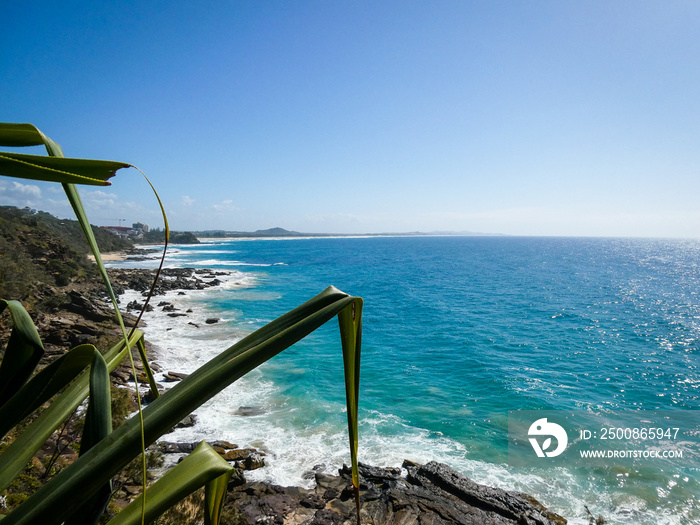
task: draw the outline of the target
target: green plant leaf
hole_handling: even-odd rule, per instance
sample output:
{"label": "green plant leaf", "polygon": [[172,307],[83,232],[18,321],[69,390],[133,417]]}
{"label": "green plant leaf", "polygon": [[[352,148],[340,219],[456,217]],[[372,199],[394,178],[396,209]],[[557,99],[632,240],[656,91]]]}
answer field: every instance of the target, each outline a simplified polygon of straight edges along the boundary
{"label": "green plant leaf", "polygon": [[[48,438],[66,419],[87,396],[89,391],[89,374],[84,370],[49,406],[8,446],[0,457],[0,492],[8,487],[35,453],[45,442]],[[104,356],[109,371],[113,370],[122,362],[130,348],[143,336],[143,332],[137,331],[130,335],[128,347],[121,341],[112,347]],[[103,483],[113,476],[109,476],[98,483]]]}
{"label": "green plant leaf", "polygon": [[362,314],[363,300],[357,297],[350,305],[342,310],[338,316],[343,354],[348,426],[353,488],[357,515],[357,524],[361,523],[360,518],[359,472],[357,455],[358,451],[358,422],[360,367],[362,324]]}
{"label": "green plant leaf", "polygon": [[[33,125],[25,123],[0,123],[0,146],[19,147],[46,145],[50,140]],[[52,143],[57,147],[59,145]]]}
{"label": "green plant leaf", "polygon": [[84,430],[79,454],[83,455],[106,436],[112,432],[111,401],[109,373],[106,362],[99,352],[95,349],[90,370],[89,403],[86,415]]}
{"label": "green plant leaf", "polygon": [[131,167],[127,163],[97,160],[65,158],[60,146],[31,124],[0,123],[0,146],[18,147],[44,145],[50,157],[6,152],[0,153],[0,174],[15,177],[55,182],[109,185],[107,179],[112,177],[119,168]]}
{"label": "green plant leaf", "polygon": [[0,156],[0,175],[26,179],[39,180],[51,182],[69,183],[106,186],[111,184],[107,179],[113,177],[118,169],[130,167],[129,164],[119,162],[87,159],[81,159],[22,154],[18,153],[2,152]]}
{"label": "green plant leaf", "polygon": [[[126,346],[134,376],[136,377],[133,355],[127,342],[129,338],[118,305],[117,301],[101,257],[93,232],[86,215],[76,187],[74,183],[101,184],[108,184],[106,179],[112,176],[119,169],[131,165],[109,161],[95,161],[79,159],[66,159],[60,146],[42,133],[32,124],[0,124],[0,137],[9,145],[37,145],[41,143],[45,145],[49,157],[33,156],[18,154],[0,154],[0,173],[12,176],[61,182],[65,192],[80,224],[94,257],[112,303]],[[166,231],[166,247],[168,236],[168,223],[162,203],[150,180],[141,172],[155,193],[163,215]],[[148,362],[144,359],[143,365],[148,375],[153,395],[157,397],[158,393]],[[145,440],[142,429],[141,435],[143,462],[143,481],[144,491],[146,485]],[[148,303],[164,261],[165,250],[146,304]],[[135,379],[139,417],[141,421],[141,406],[138,383]],[[145,358],[145,349],[142,354]]]}
{"label": "green plant leaf", "polygon": [[[44,350],[37,330],[30,316],[21,304],[17,301],[12,300],[8,301],[0,299],[0,314],[7,308],[10,313],[13,325],[10,337],[7,344],[3,360],[0,366],[0,406],[2,406],[22,387],[32,374],[43,354]],[[0,436],[4,435],[3,431]]]}
{"label": "green plant leaf", "polygon": [[[79,455],[83,455],[98,442],[112,432],[111,413],[111,402],[109,372],[106,364],[100,353],[95,349],[90,369],[89,400],[81,442]],[[66,520],[65,525],[96,525],[111,498],[112,488],[111,480],[107,480],[93,496],[86,499],[80,508],[70,517]]]}
{"label": "green plant leaf", "polygon": [[207,483],[205,490],[205,494],[204,525],[218,525],[221,520],[222,512],[225,501],[225,497],[229,482],[234,469],[232,469],[227,472]]}
{"label": "green plant leaf", "polygon": [[[223,477],[230,477],[233,467],[224,460],[205,442],[201,442],[192,453],[183,459],[180,463],[147,489],[146,495],[147,499],[146,507],[145,522],[150,523],[176,503],[199,488],[212,482],[221,486],[216,480]],[[132,502],[114,518],[107,525],[136,525],[141,523],[141,510],[143,494]],[[223,495],[219,495],[214,499],[223,499]],[[222,483],[225,492],[226,483]]]}
{"label": "green plant leaf", "polygon": [[[253,369],[295,343],[347,308],[349,313],[357,299],[332,287],[241,340],[214,358],[143,409],[143,422],[146,444],[152,443],[184,417],[229,385]],[[114,431],[40,489],[6,518],[5,524],[59,523],[76,508],[77,503],[71,496],[78,493],[87,498],[102,483],[113,476],[141,451],[141,432],[138,418],[132,418]],[[359,318],[355,323],[359,331]],[[356,309],[356,319],[360,312]]]}
{"label": "green plant leaf", "polygon": [[99,354],[93,345],[81,345],[72,349],[43,369],[33,377],[24,385],[0,409],[0,437],[4,436],[11,428],[25,418],[73,380],[95,360],[95,353]]}
{"label": "green plant leaf", "polygon": [[[139,351],[144,370],[148,380],[151,394],[153,399],[158,398],[160,394],[158,390],[157,384],[151,368],[148,362],[148,358],[146,352],[144,341],[140,340],[137,346]],[[144,304],[142,311],[146,309]]]}

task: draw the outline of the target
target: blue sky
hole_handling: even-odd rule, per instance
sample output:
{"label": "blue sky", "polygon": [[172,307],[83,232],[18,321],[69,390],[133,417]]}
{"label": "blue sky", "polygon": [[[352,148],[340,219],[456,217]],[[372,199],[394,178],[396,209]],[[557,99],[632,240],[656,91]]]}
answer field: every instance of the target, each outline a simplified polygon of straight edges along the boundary
{"label": "blue sky", "polygon": [[[454,230],[529,235],[700,237],[700,3],[693,1],[490,1],[211,1],[43,1],[0,4],[0,120],[32,123],[61,144],[67,156],[121,160],[141,167],[153,182],[165,202],[172,229],[254,230],[279,226],[300,231],[349,233]],[[158,207],[146,184],[136,170],[120,171],[110,187],[81,189],[90,219],[97,225],[116,225],[118,219],[158,226]],[[0,177],[0,203],[43,209],[64,217],[71,213],[56,187]]]}

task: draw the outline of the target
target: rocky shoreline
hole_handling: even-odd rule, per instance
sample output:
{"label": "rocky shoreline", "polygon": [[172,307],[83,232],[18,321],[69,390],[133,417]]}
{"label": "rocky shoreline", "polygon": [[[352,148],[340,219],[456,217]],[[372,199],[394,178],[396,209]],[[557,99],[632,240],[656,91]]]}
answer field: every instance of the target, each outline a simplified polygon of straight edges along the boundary
{"label": "rocky shoreline", "polygon": [[[565,519],[549,511],[529,495],[507,491],[478,484],[443,464],[432,462],[421,466],[406,460],[401,468],[380,468],[360,464],[361,521],[366,524],[407,525],[486,525],[561,525],[567,523]],[[249,525],[261,524],[290,525],[349,525],[357,521],[349,468],[343,467],[338,476],[316,473],[314,489],[286,488],[264,483],[247,483],[234,480],[225,505],[238,516],[238,523]]]}
{"label": "rocky shoreline", "polygon": [[[550,512],[531,496],[480,485],[442,464],[432,462],[422,466],[406,460],[401,468],[381,468],[362,465],[360,490],[363,523],[404,525],[423,524],[523,524],[542,525],[567,523],[565,519]],[[282,487],[270,483],[245,481],[245,471],[264,467],[265,453],[251,448],[240,448],[230,442],[213,440],[209,443],[228,461],[237,468],[230,484],[226,505],[230,523],[256,525],[261,524],[348,524],[357,522],[348,468],[341,469],[337,477],[310,470],[316,483],[314,488]],[[104,295],[97,287],[68,292],[65,309],[43,318],[37,323],[51,357],[69,347],[86,342],[93,342],[96,337],[118,337],[110,305],[104,299]],[[230,272],[186,268],[164,269],[148,308],[158,310],[171,317],[187,316],[187,312],[177,311],[170,303],[159,301],[157,296],[171,291],[185,296],[188,291],[204,289],[220,285]],[[109,273],[115,291],[118,295],[126,290],[136,290],[146,297],[153,281],[155,270],[112,268]],[[197,443],[159,442],[151,448],[177,461],[177,457],[189,453]],[[133,301],[121,306],[127,325],[132,326],[144,304],[139,301]],[[113,372],[114,383],[128,387],[133,381],[133,373],[123,365]],[[161,381],[179,381],[185,376],[177,371],[166,371]],[[177,426],[195,425],[195,416],[189,416]],[[139,381],[145,380],[138,362]],[[161,371],[155,363],[153,371]]]}

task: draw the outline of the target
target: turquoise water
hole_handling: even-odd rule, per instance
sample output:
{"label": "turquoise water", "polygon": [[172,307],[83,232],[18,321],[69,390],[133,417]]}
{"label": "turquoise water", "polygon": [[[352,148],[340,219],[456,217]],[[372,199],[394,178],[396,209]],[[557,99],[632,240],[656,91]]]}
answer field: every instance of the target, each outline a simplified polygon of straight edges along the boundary
{"label": "turquoise water", "polygon": [[[700,241],[659,240],[477,237],[385,237],[229,241],[177,247],[169,258],[169,265],[232,269],[238,272],[235,282],[215,291],[197,292],[179,300],[193,308],[195,316],[220,315],[222,322],[208,333],[164,326],[168,319],[150,320],[147,334],[162,350],[165,364],[185,368],[198,359],[191,348],[213,337],[229,343],[303,302],[330,285],[365,299],[361,394],[360,456],[368,463],[397,466],[404,459],[443,461],[480,482],[528,492],[575,523],[586,523],[584,504],[611,523],[700,523],[700,474],[689,462],[670,462],[662,468],[588,468],[526,469],[507,466],[508,411],[519,410],[582,410],[593,412],[640,410],[698,410],[700,395]],[[330,471],[347,461],[341,355],[336,323],[332,323],[260,368],[222,402],[201,410],[200,427],[181,436],[216,434],[270,450],[267,472],[255,474],[286,484],[304,482],[308,469],[319,463]],[[248,418],[236,417],[234,409],[241,405],[260,407],[262,415]]]}

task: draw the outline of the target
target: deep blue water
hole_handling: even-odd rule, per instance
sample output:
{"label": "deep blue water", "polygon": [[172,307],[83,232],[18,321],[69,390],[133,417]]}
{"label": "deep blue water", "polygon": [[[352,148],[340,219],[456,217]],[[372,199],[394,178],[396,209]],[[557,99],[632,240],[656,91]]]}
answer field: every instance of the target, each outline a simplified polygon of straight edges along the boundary
{"label": "deep blue water", "polygon": [[[481,482],[529,492],[574,522],[585,523],[584,504],[613,523],[700,523],[699,472],[687,463],[624,471],[614,468],[520,470],[506,465],[509,410],[582,410],[593,412],[644,410],[698,411],[700,394],[700,241],[673,240],[479,237],[379,237],[228,241],[197,246],[177,246],[169,262],[173,265],[236,269],[249,279],[243,286],[187,298],[211,314],[221,315],[234,333],[246,334],[332,285],[365,300],[361,392],[360,455],[369,463],[395,465],[404,457],[418,460],[439,459]],[[256,432],[307,437],[316,449],[328,450],[319,457],[328,467],[345,462],[342,364],[336,323],[331,324],[263,366],[247,388],[259,388],[266,394],[244,400],[265,407],[270,419]],[[292,442],[258,434],[259,443],[278,453],[276,474],[300,468],[286,461],[282,448]],[[304,456],[296,444],[289,444],[291,456]],[[215,422],[201,430],[210,433]],[[326,442],[318,433],[333,436]]]}

